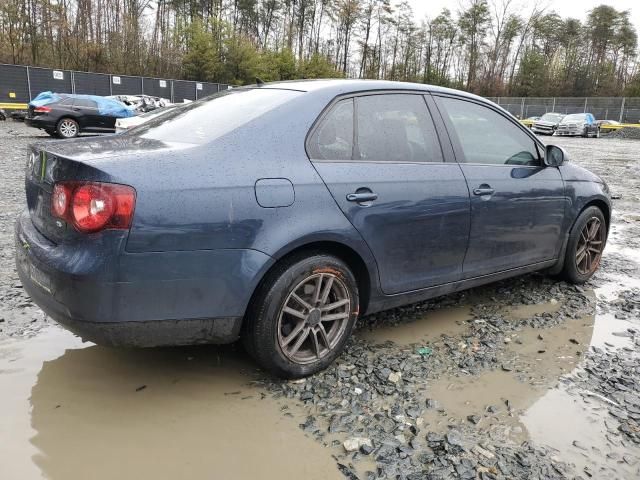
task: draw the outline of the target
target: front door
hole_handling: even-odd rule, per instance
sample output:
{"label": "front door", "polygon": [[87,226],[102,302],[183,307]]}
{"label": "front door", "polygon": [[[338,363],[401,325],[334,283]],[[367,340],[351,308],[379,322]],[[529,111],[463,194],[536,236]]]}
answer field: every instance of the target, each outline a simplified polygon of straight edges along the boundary
{"label": "front door", "polygon": [[424,97],[418,94],[386,93],[362,95],[337,101],[310,135],[307,148],[314,165],[342,210],[370,247],[377,262],[383,291],[389,295],[460,280],[462,273],[462,264],[467,245],[469,229],[469,194],[460,166],[454,162],[445,163],[439,140]]}
{"label": "front door", "polygon": [[472,100],[438,95],[436,101],[446,125],[471,193],[471,228],[468,250],[464,262],[464,279],[534,264],[556,258],[561,245],[561,228],[564,217],[565,201],[564,184],[558,168],[544,166],[542,159],[542,148],[526,130],[503,112]]}

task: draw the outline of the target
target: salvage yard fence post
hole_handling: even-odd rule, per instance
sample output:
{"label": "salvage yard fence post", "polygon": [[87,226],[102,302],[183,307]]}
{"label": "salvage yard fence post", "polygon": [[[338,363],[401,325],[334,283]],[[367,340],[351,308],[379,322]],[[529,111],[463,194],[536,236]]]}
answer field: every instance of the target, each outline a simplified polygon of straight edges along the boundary
{"label": "salvage yard fence post", "polygon": [[622,100],[620,112],[619,122],[621,123],[623,122],[625,105],[626,98],[624,97],[623,96]]}
{"label": "salvage yard fence post", "polygon": [[146,94],[166,98],[175,103],[181,103],[185,100],[195,100],[228,88],[227,84],[196,81],[86,72],[61,69],[53,69],[20,65],[0,64],[0,108],[11,109],[25,109],[27,104],[40,93],[48,90],[58,93],[69,93],[101,95],[135,95]]}

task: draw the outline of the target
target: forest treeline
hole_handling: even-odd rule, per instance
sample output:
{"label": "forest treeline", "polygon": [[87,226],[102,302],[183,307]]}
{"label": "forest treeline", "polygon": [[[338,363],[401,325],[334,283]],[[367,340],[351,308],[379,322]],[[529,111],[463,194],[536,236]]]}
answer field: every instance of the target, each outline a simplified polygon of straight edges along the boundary
{"label": "forest treeline", "polygon": [[90,71],[178,78],[236,84],[254,83],[257,76],[266,81],[326,77],[355,77],[423,82],[464,89],[488,96],[640,96],[640,64],[637,48],[637,32],[627,13],[603,4],[589,11],[585,21],[564,17],[527,0],[461,0],[454,10],[445,9],[432,18],[417,19],[408,3],[385,0],[1,0],[0,5],[0,62]]}

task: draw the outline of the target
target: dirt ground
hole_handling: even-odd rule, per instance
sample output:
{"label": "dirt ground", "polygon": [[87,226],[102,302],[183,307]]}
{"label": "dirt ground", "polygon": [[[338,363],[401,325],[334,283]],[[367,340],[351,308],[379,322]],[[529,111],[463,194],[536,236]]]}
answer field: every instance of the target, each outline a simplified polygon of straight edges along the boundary
{"label": "dirt ground", "polygon": [[24,205],[23,179],[27,144],[40,133],[12,121],[0,122],[0,313],[0,479],[258,478],[353,479],[533,479],[640,478],[640,140],[548,138],[567,149],[572,160],[603,176],[615,197],[612,227],[601,268],[589,284],[579,288],[538,274],[518,278],[363,318],[345,353],[330,369],[304,381],[282,382],[263,375],[237,345],[137,350],[110,349],[83,342],[48,319],[23,292],[13,264],[13,222]]}

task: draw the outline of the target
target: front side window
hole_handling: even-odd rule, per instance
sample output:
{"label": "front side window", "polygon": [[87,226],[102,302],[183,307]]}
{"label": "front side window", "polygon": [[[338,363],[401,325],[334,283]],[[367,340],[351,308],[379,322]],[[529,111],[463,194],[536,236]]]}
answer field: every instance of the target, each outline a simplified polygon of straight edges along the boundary
{"label": "front side window", "polygon": [[488,107],[464,100],[442,97],[440,101],[445,110],[443,114],[447,116],[453,126],[454,132],[449,132],[457,136],[465,158],[458,160],[468,163],[506,165],[522,165],[539,166],[541,162],[534,140],[506,118]]}
{"label": "front side window", "polygon": [[400,162],[442,162],[442,155],[434,126],[422,96],[410,94],[383,94],[357,97],[357,130],[355,156],[356,160]]}

